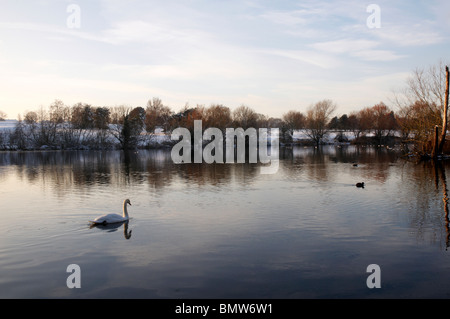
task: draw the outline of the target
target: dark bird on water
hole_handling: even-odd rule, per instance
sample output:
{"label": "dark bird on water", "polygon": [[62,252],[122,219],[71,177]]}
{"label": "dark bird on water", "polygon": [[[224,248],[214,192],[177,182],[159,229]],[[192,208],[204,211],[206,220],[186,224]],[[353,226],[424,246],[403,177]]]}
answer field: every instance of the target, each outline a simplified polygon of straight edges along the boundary
{"label": "dark bird on water", "polygon": [[354,162],[353,167],[357,167],[358,165],[359,164],[355,163]]}
{"label": "dark bird on water", "polygon": [[360,188],[364,188],[364,182],[360,182],[362,183],[358,183],[357,182],[356,187]]}

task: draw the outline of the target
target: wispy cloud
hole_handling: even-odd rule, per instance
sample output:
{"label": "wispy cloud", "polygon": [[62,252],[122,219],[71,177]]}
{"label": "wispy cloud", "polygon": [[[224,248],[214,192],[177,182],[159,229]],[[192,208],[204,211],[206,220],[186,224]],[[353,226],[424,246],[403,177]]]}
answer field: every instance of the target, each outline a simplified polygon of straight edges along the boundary
{"label": "wispy cloud", "polygon": [[399,55],[391,50],[376,49],[382,44],[378,41],[369,40],[361,39],[342,39],[340,40],[332,41],[315,43],[310,45],[311,47],[320,51],[327,52],[335,54],[345,54],[352,57],[356,57],[368,61],[390,61],[399,59],[405,56]]}
{"label": "wispy cloud", "polygon": [[264,13],[260,15],[260,17],[267,20],[272,23],[277,24],[288,26],[298,26],[305,25],[310,22],[305,15],[306,11],[302,10],[296,10],[294,11],[269,11]]}
{"label": "wispy cloud", "polygon": [[392,61],[407,57],[407,55],[401,55],[397,54],[392,51],[388,50],[361,50],[351,53],[350,55],[361,59],[367,61],[378,61],[383,62]]}
{"label": "wispy cloud", "polygon": [[425,22],[409,25],[393,25],[385,24],[381,30],[376,35],[379,39],[396,46],[402,46],[406,47],[411,46],[424,46],[436,44],[443,42],[447,37],[438,32],[429,22]]}
{"label": "wispy cloud", "polygon": [[126,20],[117,22],[113,27],[103,31],[98,39],[110,43],[121,45],[129,43],[139,43],[144,44],[149,43],[160,44],[162,43],[175,45],[201,43],[207,42],[213,40],[209,33],[201,30],[190,28],[180,28],[176,26],[158,21]]}
{"label": "wispy cloud", "polygon": [[262,50],[261,53],[282,57],[302,62],[311,65],[324,69],[330,69],[335,67],[339,64],[337,59],[332,56],[328,54],[322,54],[312,50],[283,50],[276,49],[272,50]]}
{"label": "wispy cloud", "polygon": [[359,39],[340,39],[340,40],[321,42],[314,43],[309,46],[315,49],[322,51],[338,54],[346,53],[354,51],[367,50],[372,49],[379,46],[379,42],[371,40]]}

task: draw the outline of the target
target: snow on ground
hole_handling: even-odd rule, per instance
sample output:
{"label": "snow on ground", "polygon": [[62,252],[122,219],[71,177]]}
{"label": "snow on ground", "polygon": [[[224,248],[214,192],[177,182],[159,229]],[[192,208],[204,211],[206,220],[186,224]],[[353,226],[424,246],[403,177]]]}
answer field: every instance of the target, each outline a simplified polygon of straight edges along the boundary
{"label": "snow on ground", "polygon": [[4,121],[0,121],[0,130],[13,130],[15,127],[18,121],[16,120],[6,120]]}
{"label": "snow on ground", "polygon": [[[157,128],[153,134],[142,132],[138,147],[162,147],[173,142],[171,138],[170,134],[165,134],[161,128]],[[0,121],[0,148],[6,149],[15,148],[9,145],[9,134],[13,132],[18,122],[17,120],[6,120],[4,121]],[[322,139],[322,143],[329,144],[337,144],[336,137],[341,134],[346,138],[346,143],[351,143],[355,138],[353,132],[343,132],[333,131],[328,134]],[[293,138],[294,143],[300,141],[306,141],[310,140],[305,130],[294,131]],[[110,145],[118,144],[118,142],[111,133],[108,138],[110,141]],[[84,136],[88,136],[92,137],[95,132],[96,131],[88,130]],[[82,140],[80,140],[80,147],[85,149],[87,145],[81,145]],[[269,136],[272,140],[276,136]],[[370,133],[365,136],[373,136]],[[115,128],[116,132],[117,128]]]}
{"label": "snow on ground", "polygon": [[[307,134],[306,130],[296,130],[298,131],[294,131],[293,138],[294,141],[310,140],[310,138]],[[331,131],[322,140],[323,143],[333,144],[334,143],[336,138],[340,133],[340,132]],[[353,133],[351,132],[342,132],[343,135],[347,140],[349,142],[353,141],[355,138]]]}

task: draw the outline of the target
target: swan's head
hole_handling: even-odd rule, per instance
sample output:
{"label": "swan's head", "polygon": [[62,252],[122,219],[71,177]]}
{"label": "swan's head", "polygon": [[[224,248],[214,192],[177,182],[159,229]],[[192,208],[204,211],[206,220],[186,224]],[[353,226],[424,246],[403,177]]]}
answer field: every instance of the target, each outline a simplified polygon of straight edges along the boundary
{"label": "swan's head", "polygon": [[131,203],[129,199],[127,199],[123,202],[126,204],[129,204],[131,207]]}

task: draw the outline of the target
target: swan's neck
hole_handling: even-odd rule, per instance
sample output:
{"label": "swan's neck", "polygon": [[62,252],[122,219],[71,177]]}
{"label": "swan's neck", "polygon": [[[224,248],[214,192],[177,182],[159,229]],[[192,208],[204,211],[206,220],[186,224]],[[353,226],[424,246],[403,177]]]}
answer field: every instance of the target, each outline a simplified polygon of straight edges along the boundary
{"label": "swan's neck", "polygon": [[123,216],[124,218],[128,218],[127,205],[126,201],[125,203],[124,201],[123,208]]}

